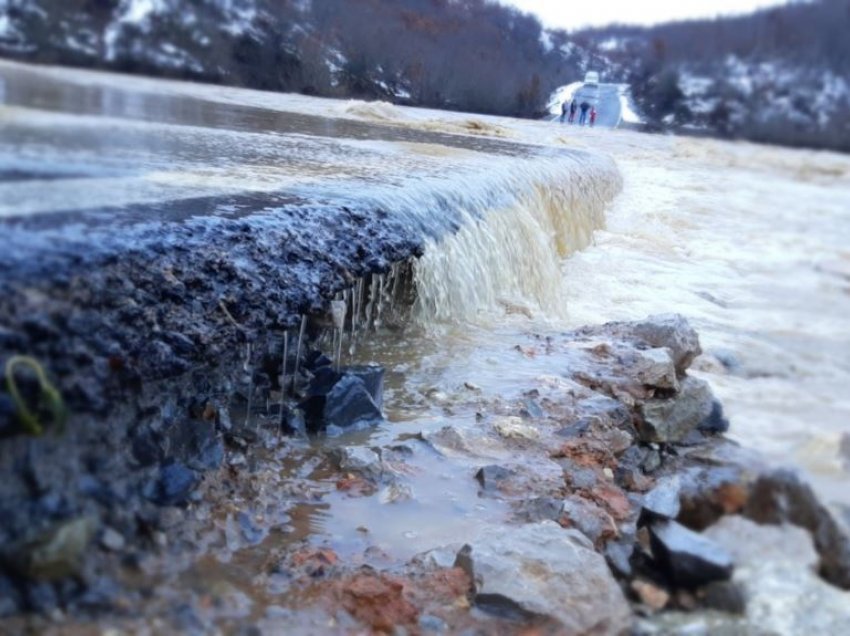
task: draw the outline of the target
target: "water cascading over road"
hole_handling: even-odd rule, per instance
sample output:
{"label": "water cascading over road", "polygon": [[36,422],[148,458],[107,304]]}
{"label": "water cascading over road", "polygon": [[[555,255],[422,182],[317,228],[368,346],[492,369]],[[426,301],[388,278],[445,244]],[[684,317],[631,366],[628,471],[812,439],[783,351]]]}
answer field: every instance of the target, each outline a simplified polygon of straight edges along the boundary
{"label": "water cascading over road", "polygon": [[[449,323],[514,312],[545,317],[562,316],[565,308],[560,259],[590,242],[593,231],[604,225],[604,209],[622,187],[614,162],[601,155],[436,130],[429,121],[399,128],[347,118],[345,105],[280,95],[274,108],[265,94],[1,63],[3,136],[0,148],[0,318],[3,324],[0,354],[26,353],[43,362],[72,412],[68,428],[75,444],[59,438],[13,439],[3,447],[9,458],[37,445],[40,462],[51,467],[50,486],[75,501],[79,464],[75,456],[97,446],[128,454],[128,440],[146,418],[173,418],[189,402],[232,391],[234,376],[252,372],[270,352],[289,346],[288,334],[303,333],[303,315],[330,313],[334,297],[345,302],[333,351],[347,350],[360,313],[382,305],[396,264],[410,265],[417,294],[413,314],[421,323]],[[8,516],[0,540],[10,542],[34,522],[24,511],[26,476],[10,461],[0,489]],[[114,464],[111,479],[123,479],[134,461]],[[477,132],[479,121],[456,123],[457,132]],[[366,279],[371,296],[353,294]]]}

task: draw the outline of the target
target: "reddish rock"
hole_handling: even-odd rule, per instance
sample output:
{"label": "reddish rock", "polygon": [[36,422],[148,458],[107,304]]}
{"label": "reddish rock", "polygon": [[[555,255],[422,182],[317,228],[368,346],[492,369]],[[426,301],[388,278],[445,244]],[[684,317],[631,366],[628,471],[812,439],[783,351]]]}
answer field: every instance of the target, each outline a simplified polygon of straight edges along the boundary
{"label": "reddish rock", "polygon": [[418,610],[405,596],[405,585],[402,579],[383,574],[359,574],[340,582],[340,600],[343,607],[356,619],[377,632],[391,633],[397,626],[414,625],[418,617]]}
{"label": "reddish rock", "polygon": [[566,458],[578,465],[583,467],[600,468],[607,467],[613,469],[618,465],[616,459],[605,443],[601,441],[587,438],[575,438],[567,441],[557,450],[553,454],[553,458]]}
{"label": "reddish rock", "polygon": [[591,493],[592,498],[608,512],[616,521],[626,521],[632,514],[632,507],[623,490],[614,484],[599,481]]}

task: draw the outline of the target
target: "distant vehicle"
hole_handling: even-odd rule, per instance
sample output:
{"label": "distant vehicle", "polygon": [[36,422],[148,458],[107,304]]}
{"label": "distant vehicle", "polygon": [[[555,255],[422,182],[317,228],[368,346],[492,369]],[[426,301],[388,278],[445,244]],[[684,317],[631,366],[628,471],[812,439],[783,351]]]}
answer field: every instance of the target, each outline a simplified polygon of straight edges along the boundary
{"label": "distant vehicle", "polygon": [[599,73],[594,71],[590,71],[586,73],[584,81],[585,85],[597,86],[599,83]]}

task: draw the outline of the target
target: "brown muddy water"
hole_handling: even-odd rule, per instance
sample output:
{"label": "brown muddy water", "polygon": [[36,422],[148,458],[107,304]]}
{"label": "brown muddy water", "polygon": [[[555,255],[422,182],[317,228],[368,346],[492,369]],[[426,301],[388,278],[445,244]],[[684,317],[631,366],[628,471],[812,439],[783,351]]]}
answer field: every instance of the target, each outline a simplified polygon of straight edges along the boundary
{"label": "brown muddy water", "polygon": [[[469,116],[101,75],[62,70],[65,82],[125,96],[112,112],[121,138],[116,162],[95,161],[96,143],[79,150],[103,186],[120,185],[131,203],[234,191],[286,190],[307,197],[323,191],[350,194],[367,184],[375,200],[392,201],[418,221],[427,216],[419,188],[443,184],[466,223],[448,239],[430,243],[414,274],[419,298],[404,329],[378,327],[352,346],[344,339],[343,363],[377,362],[386,367],[384,424],[373,429],[307,441],[270,436],[258,458],[230,456],[228,470],[243,476],[253,461],[254,488],[232,494],[231,507],[190,510],[198,529],[185,561],[151,562],[143,576],[162,580],[153,607],[184,596],[227,595],[230,605],[209,610],[225,619],[285,617],[304,600],[292,595],[283,607],[274,582],[257,574],[285,548],[304,542],[377,567],[396,566],[430,548],[459,543],[485,526],[504,522],[509,508],[500,498],[482,498],[473,476],[480,465],[508,459],[482,446],[479,456],[445,457],[416,439],[447,424],[474,431],[478,414],[521,402],[529,389],[556,385],[562,361],[530,354],[538,338],[580,325],[674,311],[689,317],[701,335],[706,353],[694,366],[712,386],[731,418],[732,436],[778,463],[801,467],[825,500],[850,505],[850,460],[840,455],[842,436],[850,435],[850,251],[850,159],[844,156],[699,140],[563,128],[549,124],[480,117],[485,138],[442,135],[469,129]],[[399,486],[356,495],[339,488],[339,474],[329,466],[325,450],[341,445],[414,448],[399,464]],[[103,123],[86,120],[98,106],[71,109],[46,99],[29,112],[18,103],[2,111],[3,121],[22,127],[30,166],[37,166],[45,148],[51,166],[58,161],[51,132],[71,126],[88,130]],[[546,148],[585,150],[612,156],[624,178],[623,192],[607,210],[603,205],[621,185],[615,176],[603,193],[559,182],[558,173],[595,169],[592,159],[553,161]],[[282,130],[299,154],[283,153],[267,133],[281,122],[268,113],[295,113],[309,123],[315,139]],[[202,156],[186,155],[200,137],[186,127],[196,112],[219,112],[211,104],[235,108],[223,121],[207,115],[201,124],[229,129],[204,132]],[[103,195],[69,178],[60,180],[56,201],[85,196],[85,205],[99,205]],[[148,132],[150,107],[164,101],[185,100],[186,110]],[[516,176],[504,138],[522,143],[523,153],[537,156]],[[146,149],[141,173],[131,173],[137,128],[156,141]],[[34,215],[57,210],[56,204],[12,190]],[[243,128],[251,108],[262,109],[262,130]],[[342,146],[363,157],[361,164],[334,160]],[[523,187],[520,196],[492,197],[491,188]],[[204,162],[226,150],[232,159],[211,167]],[[484,160],[492,178],[474,181]],[[55,81],[59,72],[45,69],[41,79]],[[172,155],[184,160],[168,167]]]}

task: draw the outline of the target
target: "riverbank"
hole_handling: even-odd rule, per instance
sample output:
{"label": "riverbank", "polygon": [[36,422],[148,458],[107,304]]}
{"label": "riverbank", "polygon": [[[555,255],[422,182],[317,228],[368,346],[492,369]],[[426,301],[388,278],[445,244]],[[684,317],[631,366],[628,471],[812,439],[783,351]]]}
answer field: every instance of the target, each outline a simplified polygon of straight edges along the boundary
{"label": "riverbank", "polygon": [[773,470],[758,456],[723,437],[728,424],[706,384],[687,372],[700,352],[698,336],[680,316],[657,316],[641,322],[611,324],[548,335],[528,333],[525,342],[505,345],[517,371],[548,368],[556,372],[517,382],[513,395],[490,394],[474,384],[480,374],[468,367],[466,383],[453,394],[432,394],[433,415],[316,439],[280,435],[277,413],[257,414],[255,426],[225,431],[220,468],[209,472],[185,502],[167,502],[147,542],[122,542],[113,529],[101,529],[93,549],[105,556],[100,570],[84,569],[90,588],[66,608],[43,606],[41,617],[7,619],[6,626],[46,633],[85,633],[85,629],[243,633],[248,629],[294,633],[419,632],[522,633],[668,633],[704,625],[737,633],[792,633],[815,628],[834,630],[846,623],[848,595],[818,576],[850,587],[850,539],[845,522],[820,506],[809,488],[791,473]]}

